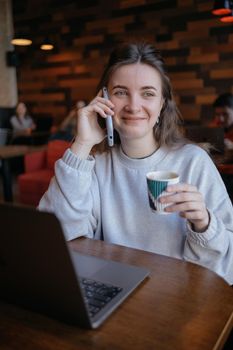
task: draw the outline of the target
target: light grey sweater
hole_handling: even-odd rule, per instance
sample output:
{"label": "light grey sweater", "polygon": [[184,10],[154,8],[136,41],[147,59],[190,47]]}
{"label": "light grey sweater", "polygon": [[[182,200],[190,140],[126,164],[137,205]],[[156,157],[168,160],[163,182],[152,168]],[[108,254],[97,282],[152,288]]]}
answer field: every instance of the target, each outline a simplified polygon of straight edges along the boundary
{"label": "light grey sweater", "polygon": [[21,131],[26,129],[29,128],[33,127],[34,123],[32,118],[30,116],[26,116],[23,120],[24,121],[18,121],[20,120],[16,117],[18,116],[12,116],[10,120],[11,126],[12,126],[14,131]]}
{"label": "light grey sweater", "polygon": [[[107,242],[119,244],[190,261],[206,267],[221,275],[228,283],[233,284],[233,214],[232,205],[220,176],[214,164],[206,152],[197,146],[193,145],[185,145],[181,149],[173,151],[161,148],[152,155],[143,159],[131,159],[124,154],[119,146],[115,146],[111,151],[96,155],[85,160],[80,159],[68,149],[62,158],[55,163],[55,176],[51,181],[49,188],[40,201],[39,210],[53,211],[61,221],[67,241],[80,236],[85,236],[98,239],[103,239]],[[189,224],[176,213],[165,215],[154,214],[150,209],[148,201],[146,178],[146,173],[155,170],[167,170],[177,172],[180,176],[180,182],[188,183],[196,186],[203,195],[210,214],[210,224],[206,232],[202,233],[193,232]]]}

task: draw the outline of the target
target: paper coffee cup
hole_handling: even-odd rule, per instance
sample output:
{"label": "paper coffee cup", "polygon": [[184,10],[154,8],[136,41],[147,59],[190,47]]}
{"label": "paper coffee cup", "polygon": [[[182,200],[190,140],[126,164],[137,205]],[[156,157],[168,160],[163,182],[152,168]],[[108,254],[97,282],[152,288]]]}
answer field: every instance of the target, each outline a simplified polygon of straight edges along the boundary
{"label": "paper coffee cup", "polygon": [[[168,203],[164,204],[159,202],[159,198],[162,196],[168,195],[166,191],[167,186],[171,184],[177,184],[179,181],[179,176],[177,173],[170,171],[153,171],[146,174],[147,182],[148,194],[149,200],[149,204],[152,211],[157,213],[160,214],[169,214],[168,212],[164,212],[164,208],[165,208],[171,204]],[[168,194],[170,195],[171,193]]]}

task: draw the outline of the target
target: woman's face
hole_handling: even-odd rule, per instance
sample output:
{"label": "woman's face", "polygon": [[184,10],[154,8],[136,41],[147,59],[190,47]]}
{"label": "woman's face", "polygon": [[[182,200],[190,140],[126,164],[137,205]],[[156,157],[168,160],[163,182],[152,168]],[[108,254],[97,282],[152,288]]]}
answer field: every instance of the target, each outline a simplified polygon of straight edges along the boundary
{"label": "woman's face", "polygon": [[231,107],[223,106],[225,107],[216,107],[215,110],[215,118],[218,124],[218,125],[229,128],[229,127],[233,126],[233,109],[229,108]]}
{"label": "woman's face", "polygon": [[19,116],[24,116],[26,113],[26,107],[24,103],[19,103],[17,107],[16,111]]}
{"label": "woman's face", "polygon": [[153,127],[158,119],[163,104],[162,87],[161,79],[159,73],[152,67],[146,64],[138,63],[121,66],[110,76],[108,87],[110,98],[115,107],[114,108],[114,127],[118,132],[121,139],[145,139],[154,137]]}

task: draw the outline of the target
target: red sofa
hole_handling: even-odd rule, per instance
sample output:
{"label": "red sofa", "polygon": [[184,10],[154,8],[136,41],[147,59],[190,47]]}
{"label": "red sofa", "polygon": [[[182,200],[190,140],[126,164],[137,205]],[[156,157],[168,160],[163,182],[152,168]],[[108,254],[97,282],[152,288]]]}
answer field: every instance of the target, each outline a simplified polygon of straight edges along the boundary
{"label": "red sofa", "polygon": [[25,155],[24,162],[24,166],[25,172],[17,177],[19,192],[19,202],[28,205],[37,206],[42,196],[47,189],[50,181],[54,174],[54,164],[57,159],[61,158],[66,149],[70,146],[70,142],[60,140],[49,141],[47,148],[44,150],[35,152]]}

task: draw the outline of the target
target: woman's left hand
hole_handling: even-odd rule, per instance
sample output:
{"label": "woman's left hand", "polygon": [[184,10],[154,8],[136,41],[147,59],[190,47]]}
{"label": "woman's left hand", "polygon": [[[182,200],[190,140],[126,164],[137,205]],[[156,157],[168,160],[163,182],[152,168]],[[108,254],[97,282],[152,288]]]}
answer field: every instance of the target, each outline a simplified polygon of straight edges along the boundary
{"label": "woman's left hand", "polygon": [[187,219],[192,225],[193,230],[196,232],[204,232],[208,228],[209,222],[209,215],[202,195],[195,186],[183,183],[179,183],[174,185],[169,185],[165,191],[169,194],[166,196],[161,196],[160,201],[162,203],[169,203],[169,206],[164,210],[167,212],[181,212],[178,214],[182,217]]}

